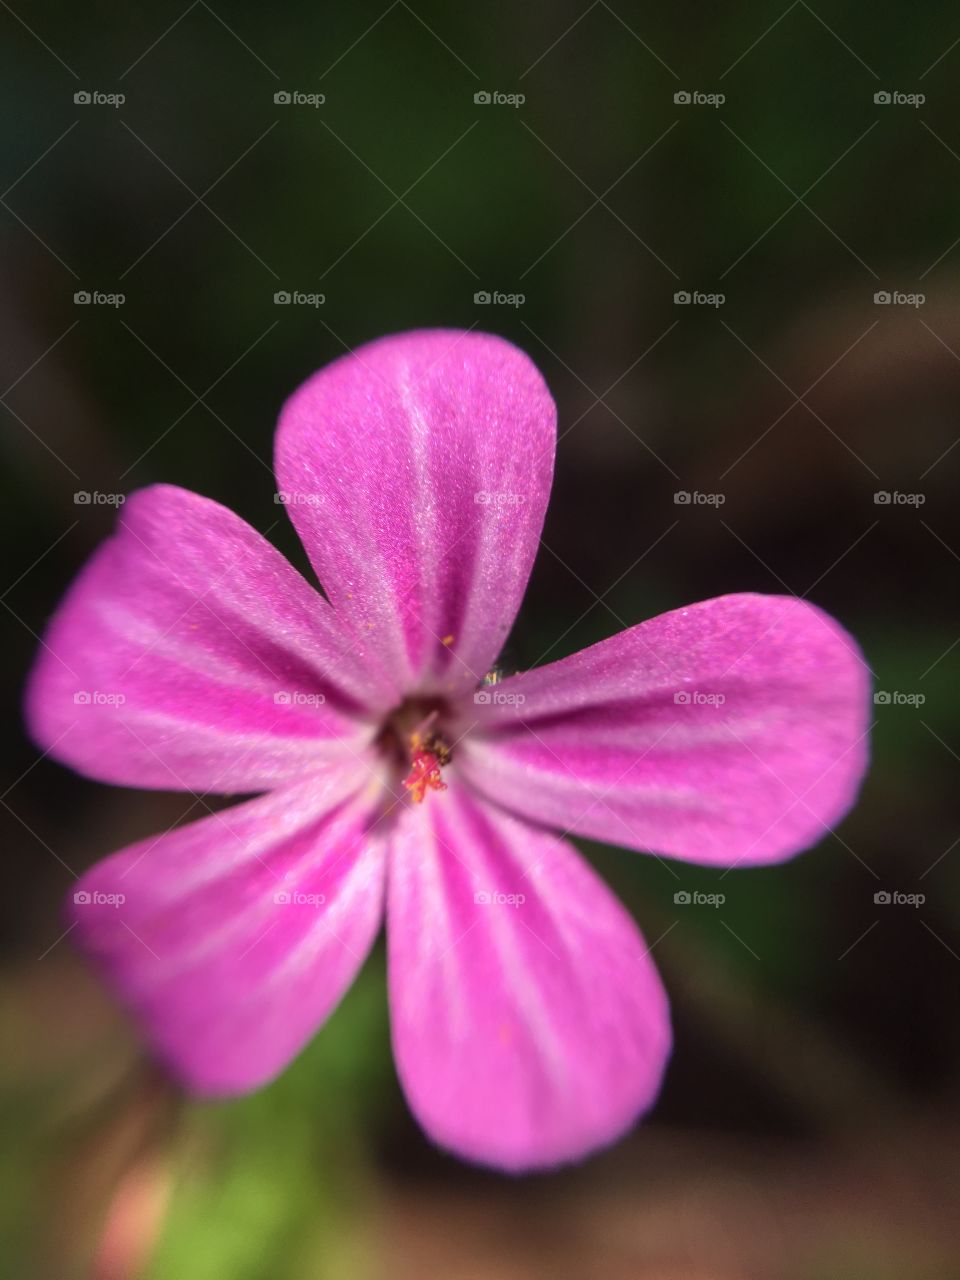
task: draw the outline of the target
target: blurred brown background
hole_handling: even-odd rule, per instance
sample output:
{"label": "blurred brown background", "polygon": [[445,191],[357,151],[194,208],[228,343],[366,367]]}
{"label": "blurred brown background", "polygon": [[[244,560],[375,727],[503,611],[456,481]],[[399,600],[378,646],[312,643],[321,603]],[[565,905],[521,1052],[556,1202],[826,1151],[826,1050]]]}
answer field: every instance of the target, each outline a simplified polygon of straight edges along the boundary
{"label": "blurred brown background", "polygon": [[[960,850],[955,780],[960,759],[960,521],[956,499],[960,451],[960,17],[953,5],[704,5],[383,3],[82,6],[0,0],[5,73],[0,82],[0,394],[5,492],[3,817],[7,822],[0,985],[3,1238],[10,1275],[194,1280],[447,1275],[455,1280],[602,1277],[678,1280],[955,1278]],[[664,609],[731,590],[792,591],[829,609],[860,639],[877,677],[874,765],[859,806],[837,833],[789,865],[727,876],[722,909],[674,906],[677,887],[716,892],[721,874],[608,849],[585,850],[627,901],[654,949],[673,1000],[677,1044],[662,1099],[647,1124],[613,1150],[567,1172],[517,1181],[475,1171],[433,1151],[406,1112],[390,1062],[381,950],[329,1025],[275,1086],[218,1109],[186,1102],[158,1075],[62,937],[60,906],[75,870],[178,819],[181,798],[100,788],[37,756],[20,729],[20,689],[41,629],[71,577],[110,528],[115,508],[74,494],[115,494],[163,479],[223,500],[303,564],[271,480],[272,428],[281,400],[314,368],[377,334],[423,325],[480,326],[513,339],[539,363],[560,406],[557,485],[529,594],[507,655],[514,668],[562,655]],[[874,901],[894,891],[925,896],[920,907]],[[75,301],[81,293],[124,296],[121,304]],[[274,302],[292,293],[323,295],[323,303]],[[677,503],[678,491],[724,499]]]}

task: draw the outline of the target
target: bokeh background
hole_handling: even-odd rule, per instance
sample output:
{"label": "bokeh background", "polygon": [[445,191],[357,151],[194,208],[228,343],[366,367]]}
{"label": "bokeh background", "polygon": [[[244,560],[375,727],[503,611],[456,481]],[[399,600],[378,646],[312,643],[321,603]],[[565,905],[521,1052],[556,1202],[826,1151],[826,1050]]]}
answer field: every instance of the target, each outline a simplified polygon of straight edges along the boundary
{"label": "bokeh background", "polygon": [[[169,1279],[656,1277],[661,1280],[945,1278],[957,1275],[958,1078],[960,657],[960,413],[960,19],[953,4],[590,4],[448,6],[436,0],[343,5],[0,3],[4,72],[0,85],[0,400],[4,482],[2,815],[4,820],[0,1210],[11,1276]],[[178,820],[182,798],[101,788],[38,756],[21,729],[20,690],[42,627],[68,582],[114,521],[115,507],[73,495],[123,493],[162,479],[224,501],[303,564],[270,474],[272,429],[281,400],[312,370],[369,337],[421,325],[480,327],[512,338],[538,362],[558,402],[561,430],[556,486],[531,587],[506,657],[514,669],[561,656],[661,610],[729,591],[794,592],[832,611],[861,641],[876,676],[874,763],[859,805],[834,835],[788,865],[727,875],[595,846],[584,850],[630,906],[650,942],[673,1000],[677,1045],[661,1101],[647,1123],[612,1150],[570,1170],[516,1181],[477,1171],[433,1150],[407,1113],[390,1064],[382,946],[325,1030],[281,1079],[257,1096],[218,1108],[188,1102],[159,1074],[64,938],[60,906],[76,870]],[[677,890],[725,893],[722,908],[675,905]],[[924,895],[919,907],[875,901],[880,892]],[[122,304],[75,302],[80,291],[124,295]],[[275,303],[276,292],[323,295],[323,302]],[[275,94],[325,95],[323,104],[275,101]],[[524,95],[524,102],[476,101],[475,94]],[[724,499],[677,503],[678,491]]]}

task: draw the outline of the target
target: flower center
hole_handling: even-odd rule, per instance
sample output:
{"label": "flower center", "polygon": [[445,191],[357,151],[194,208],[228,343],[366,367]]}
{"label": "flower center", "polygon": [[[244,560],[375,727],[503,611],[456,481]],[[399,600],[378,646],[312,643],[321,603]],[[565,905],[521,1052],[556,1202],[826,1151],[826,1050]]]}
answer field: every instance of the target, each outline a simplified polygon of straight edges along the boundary
{"label": "flower center", "polygon": [[378,746],[394,767],[414,803],[421,803],[429,790],[442,791],[447,789],[441,777],[441,770],[451,759],[451,751],[439,726],[448,708],[441,700],[409,699],[388,717],[378,739]]}

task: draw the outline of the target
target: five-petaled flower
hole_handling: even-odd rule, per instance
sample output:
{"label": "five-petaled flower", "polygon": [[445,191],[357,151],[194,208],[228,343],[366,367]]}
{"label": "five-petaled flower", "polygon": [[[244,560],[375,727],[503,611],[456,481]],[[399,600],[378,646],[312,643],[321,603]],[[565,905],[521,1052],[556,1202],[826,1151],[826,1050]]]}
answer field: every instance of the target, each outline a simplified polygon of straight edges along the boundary
{"label": "five-petaled flower", "polygon": [[[500,681],[490,674],[520,604],[539,540],[555,460],[555,409],[540,374],[520,351],[494,336],[436,330],[389,337],[361,348],[312,376],[284,406],[276,440],[277,486],[327,597],[323,598],[261,535],[220,504],[171,486],[140,490],[121,509],[117,532],[90,560],[52,620],[29,685],[28,716],[37,743],[82,773],[108,783],[200,793],[266,793],[115,853],[85,873],[70,903],[75,936],[137,1019],[155,1052],[190,1090],[210,1096],[248,1092],[274,1077],[324,1022],[365,960],[385,914],[393,1047],[403,1090],[425,1131],[439,1144],[467,1158],[517,1171],[572,1160],[621,1136],[656,1099],[671,1045],[667,998],[634,922],[566,840],[568,833],[712,866],[773,864],[812,843],[849,808],[865,768],[869,680],[855,643],[831,618],[797,598],[738,594],[710,600],[644,622],[570,657]],[[77,701],[77,689],[123,695]]]}

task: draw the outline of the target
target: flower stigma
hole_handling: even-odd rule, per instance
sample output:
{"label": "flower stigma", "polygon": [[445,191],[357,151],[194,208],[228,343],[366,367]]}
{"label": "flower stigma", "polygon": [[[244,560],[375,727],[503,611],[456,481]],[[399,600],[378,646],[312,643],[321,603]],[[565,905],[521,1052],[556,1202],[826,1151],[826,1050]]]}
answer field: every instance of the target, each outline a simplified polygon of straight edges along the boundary
{"label": "flower stigma", "polygon": [[429,791],[445,791],[448,785],[442,780],[441,771],[450,761],[451,750],[438,727],[439,714],[447,708],[436,705],[426,705],[422,702],[411,702],[403,706],[390,717],[380,737],[381,748],[400,770],[402,784],[409,794],[413,803],[421,804]]}

